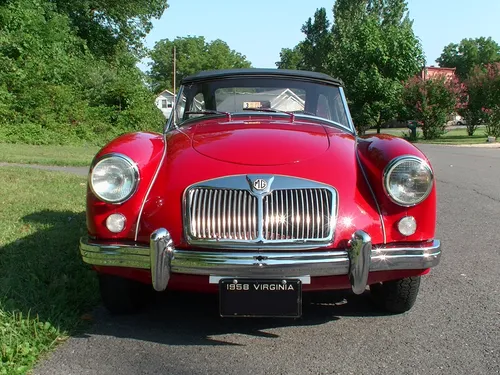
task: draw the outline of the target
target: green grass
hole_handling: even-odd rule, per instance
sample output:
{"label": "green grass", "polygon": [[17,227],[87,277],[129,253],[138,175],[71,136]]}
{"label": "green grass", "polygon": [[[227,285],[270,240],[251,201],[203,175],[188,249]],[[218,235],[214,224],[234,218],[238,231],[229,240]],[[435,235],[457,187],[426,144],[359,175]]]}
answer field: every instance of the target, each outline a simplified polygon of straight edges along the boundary
{"label": "green grass", "polygon": [[70,146],[48,145],[34,145],[18,144],[0,143],[0,162],[22,163],[51,165],[68,166],[89,166],[95,154],[99,151],[99,147],[93,146]]}
{"label": "green grass", "polygon": [[[450,145],[469,144],[477,144],[486,143],[487,137],[484,133],[484,129],[478,128],[473,136],[467,136],[467,129],[452,129],[448,131],[439,138],[432,140],[425,140],[422,138],[422,134],[420,130],[417,131],[418,137],[417,143],[442,144]],[[403,137],[403,133],[408,134],[409,130],[401,128],[394,129],[393,127],[389,129],[382,129],[381,133],[385,134],[389,134],[400,137]],[[365,133],[368,134],[372,134],[376,133],[376,130],[371,129]]]}
{"label": "green grass", "polygon": [[0,173],[0,287],[0,374],[23,374],[30,370],[38,358],[84,325],[86,314],[99,300],[93,271],[81,261],[78,250],[78,238],[86,232],[84,210],[86,189],[85,178],[61,173],[10,167],[1,167]]}

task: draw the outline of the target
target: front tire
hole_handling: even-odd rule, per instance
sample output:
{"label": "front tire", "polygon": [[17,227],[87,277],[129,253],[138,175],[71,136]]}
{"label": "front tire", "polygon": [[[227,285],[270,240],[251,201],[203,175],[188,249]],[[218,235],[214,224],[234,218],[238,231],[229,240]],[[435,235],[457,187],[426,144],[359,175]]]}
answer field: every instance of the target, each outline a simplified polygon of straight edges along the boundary
{"label": "front tire", "polygon": [[417,298],[421,280],[421,276],[416,276],[370,285],[370,291],[372,298],[377,305],[383,309],[391,313],[402,313],[410,310],[413,306]]}
{"label": "front tire", "polygon": [[99,274],[98,276],[101,298],[104,306],[113,314],[119,315],[133,313],[137,311],[148,304],[152,298],[153,292],[151,286],[129,279],[107,274]]}

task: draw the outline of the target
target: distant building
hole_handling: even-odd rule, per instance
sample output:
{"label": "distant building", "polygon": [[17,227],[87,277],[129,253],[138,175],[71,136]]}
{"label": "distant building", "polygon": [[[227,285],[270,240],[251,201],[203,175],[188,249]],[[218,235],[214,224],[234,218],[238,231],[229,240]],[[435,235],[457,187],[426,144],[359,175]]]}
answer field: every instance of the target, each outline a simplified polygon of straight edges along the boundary
{"label": "distant building", "polygon": [[164,116],[168,119],[170,116],[172,110],[174,99],[174,94],[168,90],[165,90],[159,94],[156,98],[155,100],[155,104],[162,112]]}
{"label": "distant building", "polygon": [[456,75],[456,68],[448,68],[431,66],[429,67],[424,67],[421,72],[420,74],[420,78],[424,80],[430,79],[437,76],[444,76],[449,79],[453,79]]}
{"label": "distant building", "polygon": [[260,103],[264,101],[268,102],[268,108],[285,111],[303,111],[304,109],[305,101],[292,91],[289,89],[282,90],[281,88],[277,90],[272,90],[264,92],[254,93],[239,93],[230,96],[219,104],[218,103],[217,109],[222,111],[233,112],[240,110],[247,107],[244,105],[250,105],[247,103]]}

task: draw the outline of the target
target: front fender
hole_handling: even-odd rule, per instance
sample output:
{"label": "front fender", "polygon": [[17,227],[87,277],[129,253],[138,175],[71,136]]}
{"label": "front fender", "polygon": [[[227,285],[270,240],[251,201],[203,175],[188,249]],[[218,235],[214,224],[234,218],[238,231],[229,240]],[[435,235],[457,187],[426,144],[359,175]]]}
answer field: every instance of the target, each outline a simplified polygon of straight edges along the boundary
{"label": "front fender", "polygon": [[[125,134],[115,139],[103,147],[96,155],[91,165],[90,172],[97,160],[106,154],[115,153],[126,155],[136,163],[139,171],[139,182],[138,187],[135,193],[130,199],[123,203],[119,204],[109,204],[98,199],[93,193],[90,188],[89,183],[87,183],[87,226],[89,237],[96,239],[123,239],[134,240],[139,216],[146,196],[163,156],[165,152],[165,141],[163,135],[155,133],[139,132]],[[126,218],[125,229],[119,233],[112,233],[106,228],[105,223],[108,216],[114,213],[122,213]]]}
{"label": "front fender", "polygon": [[[434,179],[432,191],[428,197],[421,203],[413,207],[403,207],[396,204],[390,200],[384,190],[383,181],[384,170],[391,160],[402,155],[411,155],[422,159],[427,162],[432,169],[429,161],[425,155],[416,147],[410,143],[400,138],[394,136],[378,134],[358,138],[357,151],[361,162],[379,205],[383,219],[386,233],[386,242],[409,241],[421,241],[434,239],[436,222],[436,184]],[[413,216],[417,222],[417,229],[416,233],[410,236],[403,236],[399,231],[397,227],[399,220],[406,216]]]}

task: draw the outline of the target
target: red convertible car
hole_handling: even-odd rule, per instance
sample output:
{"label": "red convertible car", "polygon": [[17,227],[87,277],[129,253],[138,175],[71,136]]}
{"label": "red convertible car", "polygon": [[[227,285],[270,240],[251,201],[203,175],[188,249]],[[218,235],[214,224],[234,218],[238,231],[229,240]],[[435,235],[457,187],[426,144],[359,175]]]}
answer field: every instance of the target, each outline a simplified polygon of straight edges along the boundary
{"label": "red convertible car", "polygon": [[439,263],[441,252],[439,240],[435,239],[436,211],[436,191],[432,168],[424,153],[405,140],[387,135],[358,136],[351,118],[341,82],[324,74],[302,71],[259,69],[204,71],[182,80],[174,109],[162,134],[143,132],[122,135],[102,148],[93,161],[89,172],[87,200],[88,235],[80,239],[80,251],[84,261],[97,271],[103,303],[113,313],[129,312],[141,306],[151,291],[177,290],[218,293],[220,316],[268,316],[299,317],[302,312],[302,293],[350,288],[357,295],[368,291],[380,307],[392,313],[406,312],[414,305],[422,276]]}

